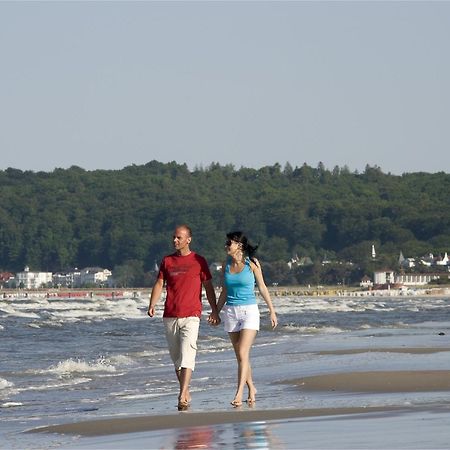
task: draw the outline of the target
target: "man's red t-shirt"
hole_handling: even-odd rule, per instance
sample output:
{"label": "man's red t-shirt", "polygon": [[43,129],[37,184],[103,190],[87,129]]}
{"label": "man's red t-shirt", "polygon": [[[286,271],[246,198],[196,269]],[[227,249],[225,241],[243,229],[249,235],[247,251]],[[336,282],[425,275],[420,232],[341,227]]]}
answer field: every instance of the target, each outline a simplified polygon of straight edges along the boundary
{"label": "man's red t-shirt", "polygon": [[185,256],[180,256],[175,253],[164,257],[159,270],[158,278],[165,281],[167,293],[163,317],[175,317],[179,318],[195,316],[200,318],[202,309],[201,295],[203,282],[212,279],[211,275],[206,259],[192,251],[191,253]]}

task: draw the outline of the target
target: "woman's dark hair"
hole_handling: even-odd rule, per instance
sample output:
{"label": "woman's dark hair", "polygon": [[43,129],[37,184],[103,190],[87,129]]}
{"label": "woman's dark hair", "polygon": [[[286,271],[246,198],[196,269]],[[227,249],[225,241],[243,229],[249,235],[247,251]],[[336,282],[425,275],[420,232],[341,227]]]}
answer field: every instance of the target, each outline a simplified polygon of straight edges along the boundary
{"label": "woman's dark hair", "polygon": [[249,243],[248,239],[244,234],[243,232],[239,231],[234,231],[226,234],[227,238],[236,242],[238,242],[242,244],[242,248],[244,255],[247,255],[252,262],[256,264],[257,264],[257,262],[254,258],[254,256],[258,247],[258,245],[254,246]]}

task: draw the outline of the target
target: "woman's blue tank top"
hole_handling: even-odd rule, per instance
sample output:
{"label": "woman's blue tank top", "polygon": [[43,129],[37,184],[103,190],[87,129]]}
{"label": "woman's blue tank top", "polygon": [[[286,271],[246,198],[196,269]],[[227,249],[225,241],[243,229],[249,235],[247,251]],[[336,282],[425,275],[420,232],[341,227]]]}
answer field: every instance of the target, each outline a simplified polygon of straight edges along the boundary
{"label": "woman's blue tank top", "polygon": [[255,294],[255,278],[252,270],[250,266],[250,260],[246,258],[244,267],[242,271],[238,273],[230,273],[230,266],[231,260],[227,259],[224,275],[224,280],[227,291],[227,297],[226,304],[230,306],[238,306],[256,304],[257,302]]}

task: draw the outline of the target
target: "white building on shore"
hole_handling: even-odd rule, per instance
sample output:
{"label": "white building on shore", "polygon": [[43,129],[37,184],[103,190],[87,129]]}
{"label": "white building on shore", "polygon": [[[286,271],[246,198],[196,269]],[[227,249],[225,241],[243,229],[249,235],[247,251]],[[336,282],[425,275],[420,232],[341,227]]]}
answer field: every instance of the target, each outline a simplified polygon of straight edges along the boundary
{"label": "white building on shore", "polygon": [[360,287],[366,288],[367,289],[373,287],[373,283],[370,278],[367,275],[363,277],[360,282]]}
{"label": "white building on shore", "polygon": [[414,286],[425,285],[440,278],[439,274],[427,273],[408,273],[406,274],[396,274],[395,279],[396,284],[401,284],[405,286]]}
{"label": "white building on shore", "polygon": [[438,257],[436,261],[436,265],[443,266],[448,266],[450,265],[449,262],[450,261],[447,253],[446,251],[443,257]]}
{"label": "white building on shore", "polygon": [[435,273],[395,273],[389,270],[383,270],[374,272],[374,285],[389,285],[418,286],[423,286],[440,279],[443,274]]}
{"label": "white building on shore", "polygon": [[395,276],[393,271],[391,270],[385,269],[378,271],[374,272],[374,285],[376,285],[393,284],[395,281]]}
{"label": "white building on shore", "polygon": [[19,287],[26,289],[38,289],[52,283],[52,272],[31,272],[28,266],[25,266],[24,271],[16,274],[17,283]]}
{"label": "white building on shore", "polygon": [[81,270],[75,274],[73,281],[75,287],[107,285],[112,278],[112,273],[109,269],[105,269],[98,267],[88,267]]}

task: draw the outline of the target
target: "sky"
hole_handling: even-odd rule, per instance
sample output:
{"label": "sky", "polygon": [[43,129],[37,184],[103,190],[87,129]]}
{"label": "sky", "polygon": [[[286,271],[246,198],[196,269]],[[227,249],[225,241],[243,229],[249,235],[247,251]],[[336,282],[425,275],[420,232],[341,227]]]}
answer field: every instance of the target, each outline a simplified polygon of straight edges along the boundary
{"label": "sky", "polygon": [[317,167],[320,161],[330,170],[337,166],[363,172],[367,165],[380,167],[386,173],[399,174],[413,172],[450,172],[450,2],[289,1],[117,2],[100,1],[0,2],[0,170],[11,168],[44,172],[75,165],[87,170],[118,169],[151,161],[186,163],[191,170],[215,163],[257,168],[273,164]]}

